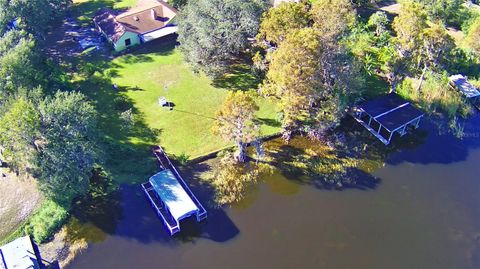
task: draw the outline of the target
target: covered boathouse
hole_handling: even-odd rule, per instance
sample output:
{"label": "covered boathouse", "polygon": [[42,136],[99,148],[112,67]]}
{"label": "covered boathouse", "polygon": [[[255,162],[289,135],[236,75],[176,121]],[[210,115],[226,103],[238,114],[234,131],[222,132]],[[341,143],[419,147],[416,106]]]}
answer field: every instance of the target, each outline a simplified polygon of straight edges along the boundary
{"label": "covered boathouse", "polygon": [[387,146],[391,141],[393,136],[396,132],[401,136],[405,135],[409,126],[416,128],[418,128],[421,119],[425,114],[419,110],[396,94],[392,93],[360,104],[352,110],[352,116],[361,124],[383,143]]}
{"label": "covered boathouse", "polygon": [[153,150],[159,164],[161,171],[151,177],[148,182],[141,185],[152,206],[163,221],[165,226],[171,235],[180,232],[180,221],[191,216],[195,216],[198,223],[207,217],[207,212],[192,192],[160,146],[156,146]]}

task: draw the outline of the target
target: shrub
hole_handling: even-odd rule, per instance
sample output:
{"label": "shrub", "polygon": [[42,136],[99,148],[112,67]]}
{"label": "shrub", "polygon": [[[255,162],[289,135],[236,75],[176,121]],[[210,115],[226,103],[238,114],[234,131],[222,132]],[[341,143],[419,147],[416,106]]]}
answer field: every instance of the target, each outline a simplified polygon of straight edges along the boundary
{"label": "shrub", "polygon": [[37,243],[43,243],[50,239],[53,234],[64,224],[67,219],[69,215],[66,209],[60,206],[56,203],[48,199],[42,206],[29,220],[26,224],[24,228],[25,233],[31,235]]}
{"label": "shrub", "polygon": [[179,154],[181,155],[175,156],[175,159],[182,165],[186,165],[188,162],[190,158],[190,156],[183,152],[183,153]]}
{"label": "shrub", "polygon": [[125,111],[130,109],[131,107],[130,103],[127,97],[122,95],[119,96],[114,98],[114,108],[119,111]]}
{"label": "shrub", "polygon": [[446,73],[440,74],[430,72],[426,74],[425,79],[420,90],[417,90],[417,86],[419,82],[410,78],[406,78],[399,86],[397,89],[397,93],[403,97],[416,103],[426,111],[429,113],[433,113],[438,110],[446,114],[451,119],[455,117],[458,114],[464,117],[471,113],[471,107],[464,100],[459,93],[451,89],[448,84],[449,84],[448,76]]}

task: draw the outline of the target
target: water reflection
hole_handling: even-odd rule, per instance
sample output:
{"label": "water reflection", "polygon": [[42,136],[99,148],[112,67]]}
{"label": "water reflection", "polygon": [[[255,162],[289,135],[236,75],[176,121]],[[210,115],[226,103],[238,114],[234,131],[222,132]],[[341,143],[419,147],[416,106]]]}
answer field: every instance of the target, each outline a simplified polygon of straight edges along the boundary
{"label": "water reflection", "polygon": [[[480,140],[473,135],[480,126],[480,118],[474,116],[465,125],[465,132],[470,135],[461,140],[448,133],[438,133],[435,126],[428,122],[411,135],[396,139],[392,146],[385,147],[356,125],[343,125],[338,138],[350,151],[345,151],[343,156],[358,159],[358,166],[349,170],[341,189],[324,183],[320,178],[308,176],[293,167],[276,163],[279,169],[252,188],[244,201],[230,208],[219,208],[207,203],[208,219],[203,224],[191,219],[182,223],[182,232],[171,238],[165,230],[138,186],[124,185],[118,191],[118,209],[113,202],[113,212],[103,212],[109,216],[99,222],[108,222],[108,217],[115,220],[110,224],[77,221],[91,229],[78,232],[93,242],[91,250],[81,255],[69,268],[157,268],[166,264],[171,268],[346,268],[384,269],[425,268],[448,269],[454,268],[471,269],[480,267],[480,206],[480,187],[477,167],[480,160]],[[210,168],[209,162],[189,167],[182,172],[201,201],[212,201],[211,188],[200,180],[201,175]],[[286,160],[292,160],[293,153],[303,154],[313,147],[306,139],[300,138],[287,145],[276,139],[265,147]]]}

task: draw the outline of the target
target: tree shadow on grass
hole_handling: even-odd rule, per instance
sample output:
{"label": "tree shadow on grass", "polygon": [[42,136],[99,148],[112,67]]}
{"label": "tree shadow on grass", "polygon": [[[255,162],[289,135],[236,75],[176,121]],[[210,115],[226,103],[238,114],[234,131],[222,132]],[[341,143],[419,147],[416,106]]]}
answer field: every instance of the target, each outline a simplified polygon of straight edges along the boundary
{"label": "tree shadow on grass", "polygon": [[257,89],[262,80],[261,78],[256,75],[249,64],[241,61],[237,61],[232,63],[229,67],[228,71],[224,74],[214,79],[212,83],[214,87],[226,89],[231,90],[238,90],[245,91],[255,89]]}
{"label": "tree shadow on grass", "polygon": [[265,125],[273,127],[280,128],[281,126],[281,122],[275,119],[265,118],[258,118],[257,120],[261,125]]}

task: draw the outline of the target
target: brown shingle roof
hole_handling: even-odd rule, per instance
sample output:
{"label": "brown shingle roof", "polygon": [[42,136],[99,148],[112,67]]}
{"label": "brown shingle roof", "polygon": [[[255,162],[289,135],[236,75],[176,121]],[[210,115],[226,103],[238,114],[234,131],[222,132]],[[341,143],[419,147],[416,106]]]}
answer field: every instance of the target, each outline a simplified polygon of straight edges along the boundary
{"label": "brown shingle roof", "polygon": [[144,34],[164,27],[177,15],[177,10],[172,7],[163,1],[159,0],[145,0],[139,1],[139,5],[123,13],[117,15],[111,10],[107,9],[103,9],[98,12],[94,19],[94,21],[111,40],[115,42],[127,31],[139,34]]}

